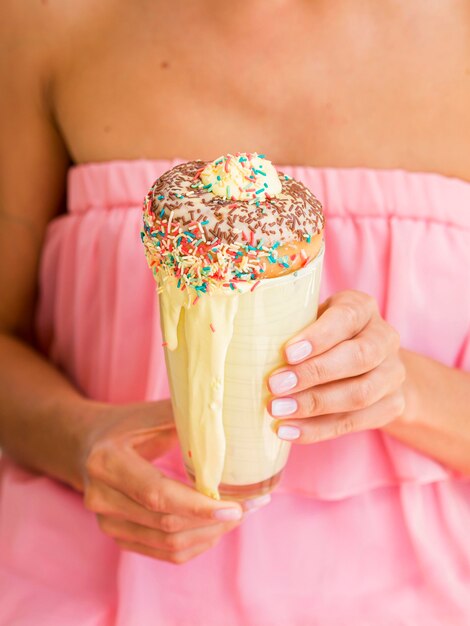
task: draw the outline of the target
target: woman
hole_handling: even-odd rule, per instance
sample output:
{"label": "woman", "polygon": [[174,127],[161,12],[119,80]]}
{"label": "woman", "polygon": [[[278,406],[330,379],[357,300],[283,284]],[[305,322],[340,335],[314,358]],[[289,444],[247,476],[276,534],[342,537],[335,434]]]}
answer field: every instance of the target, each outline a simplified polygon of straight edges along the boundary
{"label": "woman", "polygon": [[[2,71],[0,189],[1,230],[0,442],[4,450],[1,499],[0,624],[269,626],[288,625],[469,624],[470,543],[465,532],[470,520],[470,395],[469,374],[470,162],[468,152],[470,114],[468,4],[462,1],[434,3],[284,1],[236,3],[197,2],[16,2],[9,0],[1,8]],[[289,344],[285,367],[271,378],[272,402],[284,396],[295,400],[295,413],[280,418],[295,446],[281,485],[267,507],[264,500],[244,505],[257,511],[248,517],[237,503],[214,502],[186,486],[172,426],[153,286],[138,238],[141,199],[154,179],[179,159],[206,158],[240,150],[258,150],[311,187],[327,208],[327,256],[320,318]],[[289,389],[280,374],[288,370]]]}

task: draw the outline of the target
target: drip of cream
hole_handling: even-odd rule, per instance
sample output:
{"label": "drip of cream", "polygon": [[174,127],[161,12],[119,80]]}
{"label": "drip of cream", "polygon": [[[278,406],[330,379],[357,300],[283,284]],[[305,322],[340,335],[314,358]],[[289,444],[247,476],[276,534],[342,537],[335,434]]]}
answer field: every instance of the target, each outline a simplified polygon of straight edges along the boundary
{"label": "drip of cream", "polygon": [[239,294],[214,293],[202,297],[193,305],[186,293],[177,288],[175,280],[168,278],[160,288],[161,311],[165,340],[169,351],[186,350],[185,358],[178,364],[187,371],[180,371],[181,376],[187,375],[188,415],[184,417],[187,428],[187,433],[180,433],[180,439],[186,438],[194,470],[197,490],[215,499],[220,499],[218,488],[224,468],[226,443],[223,422],[223,404],[225,363],[227,351],[233,334],[233,325],[238,306]]}

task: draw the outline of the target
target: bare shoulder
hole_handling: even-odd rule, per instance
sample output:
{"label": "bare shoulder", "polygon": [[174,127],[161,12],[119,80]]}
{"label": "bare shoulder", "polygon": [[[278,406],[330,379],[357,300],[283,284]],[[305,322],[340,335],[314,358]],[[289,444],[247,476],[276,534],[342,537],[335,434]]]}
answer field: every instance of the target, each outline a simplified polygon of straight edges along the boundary
{"label": "bare shoulder", "polygon": [[60,64],[73,52],[74,40],[79,37],[95,23],[100,23],[113,1],[96,2],[89,0],[13,0],[1,0],[0,5],[0,38],[3,58],[8,62],[23,64],[22,70],[43,68],[43,72],[53,71],[55,64]]}
{"label": "bare shoulder", "polygon": [[39,64],[54,47],[54,37],[57,33],[63,16],[57,10],[53,10],[54,2],[49,5],[49,0],[27,0],[20,2],[13,0],[3,0],[0,4],[0,39],[3,53],[7,55],[8,60],[14,59],[18,60],[25,59],[32,60],[35,56]]}

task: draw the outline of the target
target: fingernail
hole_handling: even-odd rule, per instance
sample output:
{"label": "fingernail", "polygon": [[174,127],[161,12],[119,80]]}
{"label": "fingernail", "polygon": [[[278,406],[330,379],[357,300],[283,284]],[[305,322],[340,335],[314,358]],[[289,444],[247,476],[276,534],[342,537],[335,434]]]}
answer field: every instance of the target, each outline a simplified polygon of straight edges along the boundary
{"label": "fingernail", "polygon": [[271,494],[266,494],[261,496],[244,501],[244,505],[245,511],[250,511],[255,510],[259,508],[268,504],[271,500]]}
{"label": "fingernail", "polygon": [[292,398],[281,398],[272,400],[271,405],[271,415],[274,417],[286,416],[291,415],[296,412],[297,408],[297,402]]}
{"label": "fingernail", "polygon": [[286,347],[286,355],[289,362],[296,362],[300,361],[308,356],[312,353],[312,346],[309,341],[303,340]]}
{"label": "fingernail", "polygon": [[288,391],[292,389],[297,385],[298,381],[297,376],[291,371],[286,371],[276,374],[272,375],[269,379],[269,385],[271,390],[274,394],[281,393]]}
{"label": "fingernail", "polygon": [[235,508],[229,508],[225,509],[218,509],[213,512],[213,518],[219,521],[235,521],[241,519],[242,515],[242,510]]}
{"label": "fingernail", "polygon": [[300,438],[301,432],[299,428],[292,426],[288,426],[284,425],[279,427],[277,431],[277,434],[279,438],[287,441],[291,441]]}

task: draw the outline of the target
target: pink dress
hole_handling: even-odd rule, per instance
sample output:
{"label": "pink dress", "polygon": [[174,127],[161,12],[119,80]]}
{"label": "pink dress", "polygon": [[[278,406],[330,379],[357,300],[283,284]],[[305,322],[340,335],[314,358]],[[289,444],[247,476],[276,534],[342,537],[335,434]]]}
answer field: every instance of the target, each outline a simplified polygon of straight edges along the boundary
{"label": "pink dress", "polygon": [[[344,626],[468,626],[470,622],[470,482],[378,431],[368,431],[309,446],[294,446],[285,474],[271,504],[247,519],[240,528],[225,537],[217,547],[185,565],[176,566],[119,550],[99,529],[93,515],[84,509],[79,494],[47,477],[33,475],[4,460],[0,500],[0,626]],[[142,199],[153,180],[177,161],[120,161],[74,167],[69,173],[69,213],[53,221],[48,230],[41,268],[41,296],[37,319],[41,343],[49,356],[89,397],[117,403],[164,398],[168,395],[153,279],[146,265],[139,235]],[[470,183],[433,174],[357,169],[321,169],[285,166],[284,171],[306,183],[325,204],[327,219],[327,253],[322,296],[350,287],[372,293],[386,319],[400,331],[403,346],[470,372]],[[179,451],[174,449],[157,464],[172,477],[184,477]]]}

